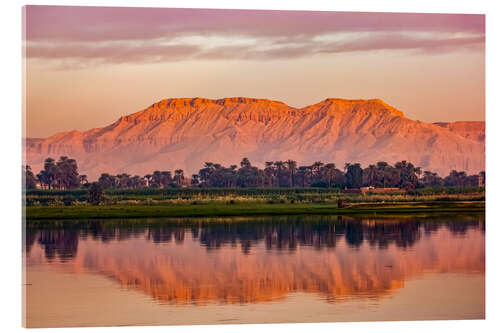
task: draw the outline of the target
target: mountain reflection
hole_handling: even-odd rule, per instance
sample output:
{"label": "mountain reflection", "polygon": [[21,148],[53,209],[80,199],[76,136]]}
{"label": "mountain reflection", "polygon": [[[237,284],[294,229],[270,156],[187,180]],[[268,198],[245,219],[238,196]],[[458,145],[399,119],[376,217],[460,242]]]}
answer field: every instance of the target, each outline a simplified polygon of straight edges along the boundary
{"label": "mountain reflection", "polygon": [[302,217],[148,220],[144,221],[128,220],[71,222],[64,229],[45,228],[43,223],[28,226],[25,237],[25,249],[28,267],[36,265],[48,266],[57,263],[57,267],[74,273],[87,272],[100,274],[115,279],[123,286],[141,291],[161,302],[180,304],[203,304],[211,302],[238,303],[269,301],[282,298],[291,292],[309,292],[318,294],[328,301],[338,301],[351,297],[374,298],[389,294],[403,286],[406,280],[427,273],[484,273],[484,216],[473,216],[448,219],[360,219],[324,216],[320,217]]}

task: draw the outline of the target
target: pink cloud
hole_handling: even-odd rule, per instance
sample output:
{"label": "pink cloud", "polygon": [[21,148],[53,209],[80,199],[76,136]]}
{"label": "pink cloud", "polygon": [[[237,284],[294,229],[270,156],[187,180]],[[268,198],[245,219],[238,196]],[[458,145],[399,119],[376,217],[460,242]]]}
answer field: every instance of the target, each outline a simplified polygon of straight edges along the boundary
{"label": "pink cloud", "polygon": [[[484,15],[452,14],[378,13],[346,12],[278,11],[190,9],[56,6],[27,6],[26,24],[27,56],[32,58],[53,59],[99,59],[105,62],[134,62],[171,61],[186,58],[221,59],[258,59],[291,58],[320,53],[358,52],[376,50],[415,50],[423,52],[448,52],[459,49],[481,49],[484,45]],[[236,45],[216,46],[205,49],[199,45],[186,44],[160,45],[158,40],[175,42],[174,37],[197,36],[223,36],[231,38],[251,37],[275,47],[263,49],[253,45]],[[342,33],[367,33],[373,36],[361,34],[345,41],[328,42],[314,40],[318,36]]]}
{"label": "pink cloud", "polygon": [[356,31],[424,31],[484,33],[484,15],[456,14],[377,13],[345,12],[289,11],[229,10],[110,7],[44,6],[27,6],[27,40],[57,40],[90,41],[148,39],[163,37],[172,37],[182,34],[198,33],[203,34],[238,34],[264,36],[280,36],[315,35],[335,32]]}
{"label": "pink cloud", "polygon": [[433,51],[444,50],[449,51],[460,48],[467,47],[471,45],[483,45],[485,40],[484,36],[480,36],[453,38],[416,38],[402,34],[394,33],[390,34],[386,33],[379,35],[371,36],[367,38],[340,43],[333,43],[320,50],[321,53],[337,53],[363,51],[380,50],[408,50]]}
{"label": "pink cloud", "polygon": [[31,58],[60,59],[64,58],[83,59],[101,59],[106,62],[120,63],[123,62],[147,62],[179,60],[190,56],[194,54],[198,51],[198,47],[191,45],[143,45],[138,47],[123,45],[112,45],[98,46],[86,43],[75,43],[77,44],[53,45],[55,44],[40,45],[29,47],[27,51],[27,56]]}

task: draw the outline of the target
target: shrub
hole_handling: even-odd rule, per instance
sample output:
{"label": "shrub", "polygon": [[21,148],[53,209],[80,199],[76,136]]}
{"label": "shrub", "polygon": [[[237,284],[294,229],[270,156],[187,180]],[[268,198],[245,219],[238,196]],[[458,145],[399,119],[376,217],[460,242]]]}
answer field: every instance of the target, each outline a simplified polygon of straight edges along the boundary
{"label": "shrub", "polygon": [[64,196],[63,195],[62,201],[65,206],[71,206],[76,200],[76,199],[73,195],[69,194]]}
{"label": "shrub", "polygon": [[89,186],[88,195],[88,202],[94,205],[99,205],[102,201],[103,203],[104,197],[103,190],[100,184],[96,182],[94,182]]}
{"label": "shrub", "polygon": [[324,182],[325,181],[321,181],[319,182],[314,183],[310,186],[312,187],[323,188],[328,188],[328,183]]}

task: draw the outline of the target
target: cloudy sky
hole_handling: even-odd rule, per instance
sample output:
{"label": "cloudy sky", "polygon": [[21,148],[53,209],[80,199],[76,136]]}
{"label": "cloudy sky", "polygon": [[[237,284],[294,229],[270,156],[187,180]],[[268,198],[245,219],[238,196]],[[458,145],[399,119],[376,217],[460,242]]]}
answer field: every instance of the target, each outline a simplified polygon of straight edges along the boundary
{"label": "cloudy sky", "polygon": [[84,7],[26,6],[25,16],[27,137],[46,137],[58,131],[83,130],[106,125],[123,115],[138,111],[161,99],[173,97],[201,97],[216,98],[241,96],[276,99],[295,107],[302,107],[330,97],[351,98],[380,98],[404,112],[407,117],[425,121],[484,120],[484,49],[485,39],[484,15],[470,15],[279,11]]}

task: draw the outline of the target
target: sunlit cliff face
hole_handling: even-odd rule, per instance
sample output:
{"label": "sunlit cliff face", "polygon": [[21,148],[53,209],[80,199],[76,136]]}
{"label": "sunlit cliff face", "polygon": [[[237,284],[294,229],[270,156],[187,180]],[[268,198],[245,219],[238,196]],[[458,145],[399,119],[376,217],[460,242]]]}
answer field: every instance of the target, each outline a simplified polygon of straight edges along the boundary
{"label": "sunlit cliff face", "polygon": [[142,175],[158,170],[183,169],[186,174],[195,174],[208,161],[229,165],[237,164],[246,156],[255,166],[263,167],[266,161],[293,159],[303,166],[318,161],[333,162],[339,165],[359,161],[364,167],[382,160],[392,164],[398,161],[405,160],[444,176],[452,170],[462,170],[468,173],[477,173],[485,169],[484,123],[471,122],[431,124],[409,119],[400,111],[379,99],[355,100],[329,98],[303,108],[295,108],[278,101],[241,97],[234,97],[214,100],[205,98],[170,98],[155,103],[141,111],[122,116],[107,126],[83,132],[75,131],[57,133],[45,139],[27,139],[24,154],[27,162],[37,174],[47,157],[68,156],[77,160],[80,173],[88,175],[89,180],[96,180],[101,173],[128,173]]}
{"label": "sunlit cliff face", "polygon": [[[61,230],[29,232],[27,266],[51,262],[54,269],[76,274],[89,273],[104,275],[116,281],[123,287],[139,290],[162,303],[180,304],[235,303],[265,302],[285,298],[289,293],[302,292],[317,294],[330,303],[352,298],[369,299],[389,295],[403,287],[406,281],[430,273],[484,273],[484,234],[482,221],[452,226],[438,225],[433,222],[423,225],[408,222],[375,224],[365,221],[307,227],[290,225],[258,225],[252,229],[248,224],[237,224],[223,226],[167,227],[159,229],[119,230],[98,233]],[[467,241],[460,240],[466,233]]]}
{"label": "sunlit cliff face", "polygon": [[328,97],[359,98],[380,98],[402,110],[410,118],[427,122],[467,120],[484,120],[485,95],[485,15],[400,13],[202,9],[71,6],[25,6],[24,37],[26,68],[26,136],[34,138],[46,137],[57,132],[102,127],[123,115],[129,114],[163,98],[205,96],[213,99],[231,96],[250,96],[281,100],[292,106],[303,107]]}

